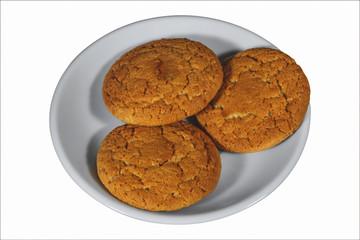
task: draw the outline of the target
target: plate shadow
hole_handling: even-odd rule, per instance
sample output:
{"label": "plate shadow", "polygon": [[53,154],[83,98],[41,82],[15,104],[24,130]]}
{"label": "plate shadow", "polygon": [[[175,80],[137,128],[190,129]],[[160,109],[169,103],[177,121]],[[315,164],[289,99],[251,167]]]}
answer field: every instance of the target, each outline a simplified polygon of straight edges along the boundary
{"label": "plate shadow", "polygon": [[91,176],[95,182],[105,190],[107,191],[106,189],[101,182],[97,174],[97,163],[96,165],[98,151],[99,151],[101,143],[106,136],[111,130],[109,132],[109,128],[103,128],[99,130],[91,137],[91,138],[88,144],[87,149],[86,157],[87,159],[87,165]]}

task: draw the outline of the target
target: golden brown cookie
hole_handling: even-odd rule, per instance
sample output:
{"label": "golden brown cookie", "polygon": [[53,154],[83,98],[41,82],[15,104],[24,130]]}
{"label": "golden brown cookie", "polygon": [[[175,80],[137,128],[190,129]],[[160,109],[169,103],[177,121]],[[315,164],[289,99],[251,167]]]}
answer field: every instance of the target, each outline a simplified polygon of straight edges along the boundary
{"label": "golden brown cookie", "polygon": [[300,66],[290,57],[281,51],[267,48],[255,48],[238,53],[223,63],[224,77],[224,84],[210,105],[196,116],[201,125],[213,139],[218,147],[228,151],[244,153],[261,151],[277,145],[291,135],[300,125],[307,111],[310,97],[310,89],[308,81]]}
{"label": "golden brown cookie", "polygon": [[219,154],[215,145],[207,135],[189,123],[182,121],[168,125],[156,127],[151,127],[131,125],[124,125],[116,128],[106,136],[102,143],[97,156],[97,166],[99,179],[111,193],[120,200],[135,207],[152,211],[174,211],[195,204],[213,191],[218,183],[221,170],[221,163]]}
{"label": "golden brown cookie", "polygon": [[157,126],[172,123],[193,115],[205,108],[220,88],[223,80],[222,66],[214,52],[201,43],[185,39],[162,39],[139,46],[121,56],[112,66],[105,77],[103,85],[103,96],[104,102],[108,110],[116,117],[126,123],[147,126]]}

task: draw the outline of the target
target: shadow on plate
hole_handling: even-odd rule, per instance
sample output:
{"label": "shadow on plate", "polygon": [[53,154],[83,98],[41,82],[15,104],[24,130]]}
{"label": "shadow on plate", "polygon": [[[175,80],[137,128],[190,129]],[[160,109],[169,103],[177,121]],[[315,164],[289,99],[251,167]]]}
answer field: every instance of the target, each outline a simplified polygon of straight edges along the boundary
{"label": "shadow on plate", "polygon": [[102,128],[102,129],[98,131],[93,135],[88,144],[87,151],[86,155],[88,168],[91,176],[95,182],[105,190],[107,191],[106,189],[101,182],[97,174],[97,166],[96,162],[97,158],[97,154],[100,147],[101,143],[105,137],[112,129],[110,131],[109,128]]}
{"label": "shadow on plate", "polygon": [[99,72],[91,86],[89,98],[90,98],[90,109],[94,116],[95,116],[103,122],[116,124],[118,121],[121,126],[122,122],[113,116],[107,109],[104,103],[102,95],[102,88],[104,79],[107,73],[112,65],[121,55],[122,54],[116,54],[103,66],[100,72]]}
{"label": "shadow on plate", "polygon": [[221,62],[228,57],[229,57],[239,52],[244,50],[245,49],[240,49],[235,45],[229,41],[226,41],[223,39],[212,36],[208,36],[192,34],[193,35],[179,36],[179,35],[168,37],[170,38],[174,38],[185,37],[191,40],[198,41],[202,43],[215,52]]}
{"label": "shadow on plate", "polygon": [[246,155],[242,154],[234,153],[225,153],[228,154],[226,159],[222,161],[222,169],[220,178],[217,186],[215,190],[205,198],[193,205],[189,207],[181,209],[177,211],[171,212],[159,212],[156,214],[165,215],[192,215],[197,214],[206,213],[219,210],[230,206],[238,201],[232,193],[238,182],[241,181],[242,175],[245,169],[245,159]]}

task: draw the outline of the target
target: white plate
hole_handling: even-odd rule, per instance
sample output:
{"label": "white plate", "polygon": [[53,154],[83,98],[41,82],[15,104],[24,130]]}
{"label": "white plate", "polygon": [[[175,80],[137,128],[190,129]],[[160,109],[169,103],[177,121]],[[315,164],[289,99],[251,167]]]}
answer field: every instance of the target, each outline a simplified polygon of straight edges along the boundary
{"label": "white plate", "polygon": [[110,67],[122,54],[139,45],[150,41],[165,38],[187,38],[201,42],[213,50],[218,56],[220,60],[237,52],[254,47],[276,47],[256,34],[233,24],[213,19],[190,16],[169,16],[140,21],[115,30],[95,42],[78,55],[66,70],[59,82],[53,97],[50,114],[50,127],[53,143],[58,156],[65,169],[75,182],[88,194],[105,205],[128,216],[147,221],[160,223],[181,224],[204,222],[224,217],[238,212],[256,203],[277,188],[292,170],[299,158],[305,145],[310,125],[310,107],[301,126],[290,138],[275,147],[258,153],[244,154],[221,152],[222,166],[221,176],[217,187],[213,193],[195,205],[175,212],[152,212],[134,208],[123,203],[111,195],[102,185],[98,178],[96,171],[96,157],[101,141],[115,127],[124,124],[109,113],[103,103],[101,90],[104,77]]}

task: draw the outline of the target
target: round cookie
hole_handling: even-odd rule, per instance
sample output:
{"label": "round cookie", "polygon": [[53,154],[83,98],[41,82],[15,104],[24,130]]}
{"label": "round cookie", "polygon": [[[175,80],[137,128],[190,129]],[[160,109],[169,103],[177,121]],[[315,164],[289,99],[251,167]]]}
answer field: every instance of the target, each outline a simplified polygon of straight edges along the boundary
{"label": "round cookie", "polygon": [[281,51],[267,48],[255,48],[238,53],[232,57],[225,60],[223,64],[224,76],[224,84],[209,106],[197,115],[198,121],[215,142],[217,146],[227,151],[244,153],[261,151],[277,145],[291,135],[300,126],[308,108],[310,96],[310,87],[307,79],[300,66],[290,57]]}
{"label": "round cookie", "polygon": [[101,181],[111,194],[123,202],[135,207],[152,211],[174,211],[195,204],[212,192],[215,188],[219,179],[221,170],[221,163],[219,154],[215,145],[209,137],[199,129],[189,123],[182,121],[168,125],[156,127],[151,127],[131,125],[124,125],[116,128],[106,136],[102,143],[97,156],[97,165],[98,175]]}
{"label": "round cookie", "polygon": [[201,43],[185,39],[161,39],[137,47],[121,56],[112,66],[105,77],[103,85],[103,100],[108,110],[116,117],[126,123],[147,126],[156,126],[163,125],[175,122],[196,114],[208,105],[222,85],[223,77],[222,66],[214,52]]}

